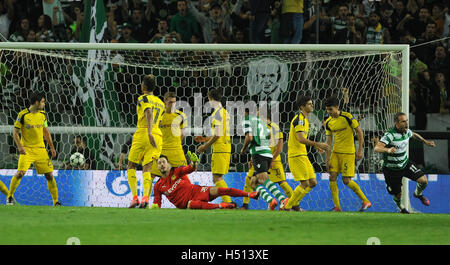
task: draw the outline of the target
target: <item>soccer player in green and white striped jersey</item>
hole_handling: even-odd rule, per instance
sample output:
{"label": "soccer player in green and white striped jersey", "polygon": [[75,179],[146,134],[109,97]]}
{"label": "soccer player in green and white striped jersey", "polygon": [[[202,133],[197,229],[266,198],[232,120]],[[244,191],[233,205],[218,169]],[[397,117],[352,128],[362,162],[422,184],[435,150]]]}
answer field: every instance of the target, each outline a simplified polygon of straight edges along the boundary
{"label": "soccer player in green and white striped jersey", "polygon": [[[245,136],[244,144],[241,150],[241,154],[244,154],[248,146],[249,148],[255,172],[254,176],[252,177],[251,184],[252,188],[258,192],[259,196],[265,200],[269,205],[269,210],[274,210],[278,204],[277,199],[280,201],[280,206],[284,206],[288,200],[280,191],[277,187],[276,184],[269,180],[268,173],[273,156],[269,146],[270,134],[265,122],[255,115],[249,115],[248,109],[245,109],[245,116],[243,124]],[[276,198],[274,198],[264,189],[267,188]]]}
{"label": "soccer player in green and white striped jersey", "polygon": [[398,112],[394,118],[395,126],[386,132],[384,135],[376,145],[374,151],[379,153],[383,153],[383,171],[388,192],[392,195],[394,201],[400,210],[401,213],[409,213],[401,203],[401,195],[402,177],[405,177],[417,182],[416,189],[414,193],[414,197],[418,198],[424,205],[429,206],[430,202],[422,193],[427,185],[427,178],[423,171],[415,166],[409,159],[407,151],[409,140],[412,137],[421,141],[428,146],[434,147],[435,145],[434,141],[428,141],[418,134],[411,131],[408,127],[408,119],[405,113]]}

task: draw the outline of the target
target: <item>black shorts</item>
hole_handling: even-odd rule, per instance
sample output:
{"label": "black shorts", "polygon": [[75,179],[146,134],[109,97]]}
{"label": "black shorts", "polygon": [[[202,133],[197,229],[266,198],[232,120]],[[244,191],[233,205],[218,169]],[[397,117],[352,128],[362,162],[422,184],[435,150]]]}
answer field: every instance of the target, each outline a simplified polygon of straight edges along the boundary
{"label": "black shorts", "polygon": [[255,177],[258,174],[266,172],[266,174],[269,170],[272,159],[272,158],[259,155],[256,155],[252,156],[252,161],[255,173],[254,174]]}
{"label": "black shorts", "polygon": [[414,181],[418,181],[416,180],[425,174],[423,171],[415,166],[410,160],[407,164],[402,170],[393,170],[383,167],[383,173],[385,177],[386,187],[389,194],[396,195],[401,193],[402,182],[402,178],[405,177]]}

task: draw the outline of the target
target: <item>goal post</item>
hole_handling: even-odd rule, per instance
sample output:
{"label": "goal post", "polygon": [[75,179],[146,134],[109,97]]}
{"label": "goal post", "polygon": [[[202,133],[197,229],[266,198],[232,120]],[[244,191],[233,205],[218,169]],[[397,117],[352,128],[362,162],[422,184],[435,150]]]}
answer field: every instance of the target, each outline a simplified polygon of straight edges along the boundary
{"label": "goal post", "polygon": [[[296,94],[307,92],[313,96],[315,105],[310,137],[322,141],[326,140],[322,124],[325,114],[323,100],[330,95],[337,95],[344,107],[358,119],[366,135],[364,157],[357,165],[357,173],[380,173],[380,157],[373,153],[372,139],[393,125],[393,115],[399,111],[409,114],[409,45],[345,45],[323,44],[301,45],[279,44],[133,44],[111,43],[52,43],[0,42],[0,61],[2,68],[0,79],[2,109],[0,113],[0,152],[9,154],[10,162],[4,162],[0,167],[14,169],[17,155],[12,138],[13,123],[19,110],[27,107],[26,97],[30,91],[40,90],[46,93],[50,132],[55,135],[59,154],[55,168],[63,170],[73,148],[73,136],[83,135],[98,164],[97,169],[114,169],[123,146],[130,138],[135,129],[136,116],[135,107],[142,76],[151,73],[156,76],[158,88],[155,94],[162,98],[163,94],[169,90],[177,92],[178,106],[189,116],[187,132],[183,144],[185,150],[195,151],[198,144],[192,139],[197,135],[206,135],[209,127],[208,119],[211,109],[207,104],[206,92],[212,88],[220,88],[224,95],[223,105],[230,113],[234,127],[231,135],[233,150],[230,172],[245,172],[248,168],[245,157],[238,154],[243,141],[239,118],[239,102],[254,101],[258,104],[263,101],[271,105],[272,115],[285,137],[282,159],[284,169],[289,173],[287,161],[287,141],[290,122],[297,111],[294,107]],[[310,157],[317,173],[324,172],[324,156],[312,150]],[[408,180],[403,180],[403,204],[410,210]],[[210,149],[198,170],[206,172],[210,170]]]}

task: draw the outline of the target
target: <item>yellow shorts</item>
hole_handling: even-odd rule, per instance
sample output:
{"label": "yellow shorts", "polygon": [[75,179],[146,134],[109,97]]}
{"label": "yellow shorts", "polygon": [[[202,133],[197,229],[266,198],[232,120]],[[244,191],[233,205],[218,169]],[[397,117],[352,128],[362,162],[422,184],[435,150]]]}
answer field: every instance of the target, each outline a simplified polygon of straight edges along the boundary
{"label": "yellow shorts", "polygon": [[[180,150],[162,150],[161,155],[163,155],[167,156],[169,162],[172,166],[173,167],[186,166],[187,164],[186,158],[184,153],[182,149]],[[153,163],[152,166],[151,173],[152,175],[161,176],[161,172],[158,170],[157,163]]]}
{"label": "yellow shorts", "polygon": [[330,172],[334,172],[341,173],[343,177],[354,177],[355,175],[355,154],[344,154],[332,153],[330,159]]}
{"label": "yellow shorts", "polygon": [[157,148],[153,147],[150,143],[147,133],[134,133],[132,143],[128,156],[128,160],[134,163],[139,164],[145,165],[155,160],[160,156],[162,149],[162,136],[158,135],[154,135],[155,143],[156,141]]}
{"label": "yellow shorts", "polygon": [[[282,164],[281,161],[276,161],[273,163],[273,167],[269,169],[268,176],[269,174],[269,180],[275,183],[279,182],[284,181],[286,180],[285,176],[285,172]],[[254,176],[254,169],[253,167],[254,166],[250,167],[248,172],[248,176]]]}
{"label": "yellow shorts", "polygon": [[18,171],[27,171],[30,167],[32,163],[33,163],[38,174],[42,174],[49,173],[53,171],[53,166],[51,161],[48,155],[46,148],[36,148],[24,147],[26,153],[25,155],[21,154],[19,157],[18,166]]}
{"label": "yellow shorts", "polygon": [[288,157],[288,162],[290,170],[293,175],[295,181],[302,181],[316,178],[315,174],[314,169],[307,155],[303,156]]}
{"label": "yellow shorts", "polygon": [[223,175],[228,174],[231,157],[231,153],[212,153],[211,162],[211,168],[212,174],[218,174]]}

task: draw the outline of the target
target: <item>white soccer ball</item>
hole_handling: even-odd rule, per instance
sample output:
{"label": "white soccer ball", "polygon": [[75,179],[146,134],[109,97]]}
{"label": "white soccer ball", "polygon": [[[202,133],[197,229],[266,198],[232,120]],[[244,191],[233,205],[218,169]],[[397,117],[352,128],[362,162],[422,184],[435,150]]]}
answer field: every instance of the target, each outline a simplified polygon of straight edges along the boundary
{"label": "white soccer ball", "polygon": [[70,156],[70,162],[71,166],[77,168],[83,166],[85,163],[85,159],[84,155],[78,152],[76,152]]}

